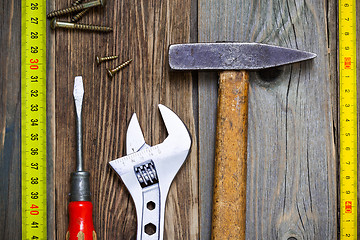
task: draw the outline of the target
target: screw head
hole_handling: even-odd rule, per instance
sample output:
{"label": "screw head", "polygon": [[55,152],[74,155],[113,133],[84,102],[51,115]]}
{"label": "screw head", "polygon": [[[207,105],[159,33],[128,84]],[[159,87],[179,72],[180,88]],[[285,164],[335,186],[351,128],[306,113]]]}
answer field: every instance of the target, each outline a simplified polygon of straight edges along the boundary
{"label": "screw head", "polygon": [[53,18],[50,23],[50,27],[53,29],[55,29],[57,25],[57,21],[56,18]]}
{"label": "screw head", "polygon": [[97,56],[96,55],[96,60],[97,64],[100,64],[101,62],[100,58]]}
{"label": "screw head", "polygon": [[108,74],[111,79],[113,76],[114,76],[112,71],[109,69],[107,69]]}

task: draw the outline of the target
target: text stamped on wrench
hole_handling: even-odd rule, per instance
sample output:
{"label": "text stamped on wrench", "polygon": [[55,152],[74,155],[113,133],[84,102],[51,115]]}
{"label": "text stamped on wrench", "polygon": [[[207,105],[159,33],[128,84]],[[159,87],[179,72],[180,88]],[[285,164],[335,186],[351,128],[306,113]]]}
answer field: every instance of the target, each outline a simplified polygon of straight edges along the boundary
{"label": "text stamped on wrench", "polygon": [[144,162],[149,159],[156,158],[160,157],[163,151],[162,151],[160,146],[156,145],[156,146],[151,147],[138,152],[136,152],[118,159],[111,161],[110,164],[115,171],[120,175],[133,170],[133,166],[141,163]]}

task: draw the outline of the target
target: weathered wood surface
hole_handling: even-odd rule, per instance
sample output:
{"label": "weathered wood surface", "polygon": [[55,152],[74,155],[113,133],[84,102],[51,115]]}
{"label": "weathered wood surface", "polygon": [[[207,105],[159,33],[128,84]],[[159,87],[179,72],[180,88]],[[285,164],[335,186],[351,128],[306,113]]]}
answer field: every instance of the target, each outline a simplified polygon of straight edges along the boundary
{"label": "weathered wood surface", "polygon": [[[215,124],[217,93],[217,73],[205,73],[195,74],[192,83],[190,74],[168,73],[166,48],[168,44],[193,41],[210,42],[220,40],[255,41],[302,49],[315,52],[318,56],[314,61],[281,68],[279,76],[264,82],[260,74],[251,74],[249,122],[247,207],[247,239],[336,239],[338,226],[336,180],[338,138],[336,36],[336,1],[286,1],[274,2],[229,0],[155,1],[138,0],[134,2],[126,1],[110,1],[104,9],[94,9],[80,22],[108,25],[115,27],[114,33],[101,34],[62,30],[48,33],[48,112],[49,168],[57,173],[49,178],[49,211],[49,239],[64,239],[68,219],[67,210],[70,174],[75,169],[75,124],[72,94],[74,76],[83,75],[85,83],[84,128],[84,156],[86,169],[90,171],[94,206],[95,226],[100,239],[134,239],[136,226],[135,209],[124,186],[114,172],[108,167],[107,162],[124,154],[125,134],[127,123],[132,113],[136,111],[148,144],[160,143],[166,136],[156,105],[161,102],[173,109],[184,121],[191,131],[193,142],[191,155],[177,176],[168,199],[165,232],[166,239],[210,239],[212,186],[212,164],[214,156]],[[0,61],[0,140],[0,164],[1,168],[0,195],[0,239],[21,239],[20,132],[20,1],[4,1],[0,10],[0,42],[3,50]],[[112,80],[108,79],[105,69],[133,57],[134,62]],[[119,61],[96,66],[94,59],[96,54],[102,55],[119,54]],[[64,7],[72,3],[58,0],[48,2],[48,9]],[[56,84],[56,94],[52,94],[53,84]],[[56,140],[54,128],[56,112]],[[271,75],[265,72],[262,76]]]}
{"label": "weathered wood surface", "polygon": [[[329,39],[328,31],[330,16],[334,17],[334,5],[319,1],[272,1],[268,2],[258,1],[234,1],[199,0],[198,19],[198,38],[200,42],[226,41],[261,42],[315,52],[319,56],[313,61],[287,66],[277,70],[250,74],[248,149],[247,222],[246,239],[337,239],[336,157],[334,137],[334,125],[336,118],[332,111],[335,103],[332,94],[335,94],[335,76],[329,67],[334,65],[336,54],[329,54],[328,49],[334,47],[335,37]],[[212,161],[203,157],[201,140],[214,137],[207,130],[215,124],[209,121],[206,112],[209,106],[202,101],[199,105],[200,143],[200,161]],[[217,74],[199,74],[199,99],[207,98],[216,99],[208,95],[216,95],[216,91],[201,88],[201,82],[210,81],[216,86]],[[202,221],[203,226],[201,239],[209,239],[208,230]],[[201,192],[210,191],[202,189],[207,186],[201,183]],[[278,73],[276,77],[271,76]],[[215,103],[206,102],[211,105]]]}
{"label": "weathered wood surface", "polygon": [[0,10],[0,45],[2,50],[0,60],[0,133],[0,169],[1,173],[0,188],[0,239],[21,239],[21,191],[20,187],[21,177],[20,127],[20,55],[20,17],[21,1],[3,1]]}
{"label": "weathered wood surface", "polygon": [[[198,176],[197,147],[192,96],[192,83],[190,73],[170,73],[167,61],[168,44],[190,41],[190,1],[155,1],[139,0],[137,1],[110,1],[105,7],[92,10],[81,22],[114,27],[114,33],[104,34],[63,30],[54,31],[56,46],[56,165],[55,183],[56,199],[56,238],[65,240],[68,218],[67,211],[70,175],[75,169],[75,126],[73,92],[74,76],[83,75],[85,92],[83,107],[83,155],[86,169],[91,173],[91,187],[95,228],[99,239],[134,239],[136,235],[136,220],[134,204],[126,188],[117,175],[107,163],[125,154],[125,140],[127,125],[133,113],[136,112],[141,126],[148,144],[154,145],[163,141],[167,134],[157,107],[159,103],[166,105],[179,115],[189,129],[193,140],[191,154],[179,172],[171,187],[167,202],[165,225],[165,239],[198,239]],[[106,69],[113,67],[131,58],[133,62],[112,79],[107,76]],[[95,62],[95,55],[103,56],[120,55],[118,60],[105,63],[98,66]],[[68,3],[57,1],[57,8],[65,7]]]}

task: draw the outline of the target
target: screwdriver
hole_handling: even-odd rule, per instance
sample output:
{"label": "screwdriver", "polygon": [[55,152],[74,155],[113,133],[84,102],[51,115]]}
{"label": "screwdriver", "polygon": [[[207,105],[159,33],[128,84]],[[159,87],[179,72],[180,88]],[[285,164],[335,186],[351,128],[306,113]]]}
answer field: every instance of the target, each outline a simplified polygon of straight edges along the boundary
{"label": "screwdriver", "polygon": [[75,79],[73,95],[74,97],[76,113],[76,128],[77,152],[76,171],[71,173],[71,183],[70,202],[68,207],[69,211],[69,224],[68,231],[66,235],[66,240],[76,240],[80,239],[87,240],[96,240],[96,233],[94,229],[92,214],[93,206],[91,202],[90,185],[90,173],[86,171],[83,171],[82,144],[82,106],[84,91],[82,76],[77,76]]}

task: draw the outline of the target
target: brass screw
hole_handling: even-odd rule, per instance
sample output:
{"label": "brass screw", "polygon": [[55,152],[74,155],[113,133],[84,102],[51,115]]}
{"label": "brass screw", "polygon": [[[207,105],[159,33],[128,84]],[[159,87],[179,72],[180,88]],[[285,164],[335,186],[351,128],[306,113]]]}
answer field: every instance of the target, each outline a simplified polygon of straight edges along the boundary
{"label": "brass screw", "polygon": [[102,57],[96,56],[96,60],[97,64],[100,64],[102,62],[111,60],[119,58],[117,57],[119,56],[114,56]]}
{"label": "brass screw", "polygon": [[57,17],[60,16],[65,15],[69,13],[77,12],[82,10],[85,9],[98,6],[104,6],[106,2],[106,0],[94,0],[96,1],[92,1],[84,3],[74,6],[58,10],[50,12],[47,16],[49,18]]}
{"label": "brass screw", "polygon": [[77,22],[88,12],[89,8],[85,9],[75,15],[71,18],[71,22],[75,23],[76,22]]}
{"label": "brass screw", "polygon": [[111,78],[115,75],[113,74],[117,72],[121,69],[127,66],[132,60],[131,58],[130,60],[129,60],[125,62],[113,69],[112,70],[108,69],[107,70],[109,77]]}
{"label": "brass screw", "polygon": [[112,31],[112,28],[110,27],[103,26],[89,25],[81,24],[66,22],[62,22],[58,21],[54,18],[51,22],[50,25],[52,29],[54,29],[58,27],[61,28],[76,29],[80,30],[97,31],[104,32],[108,32]]}
{"label": "brass screw", "polygon": [[[71,18],[71,22],[73,22],[73,23],[78,21],[88,12],[89,8],[87,8],[85,9],[80,12],[76,14]],[[81,4],[82,0],[77,0],[71,4],[73,5],[71,6],[75,6]]]}

